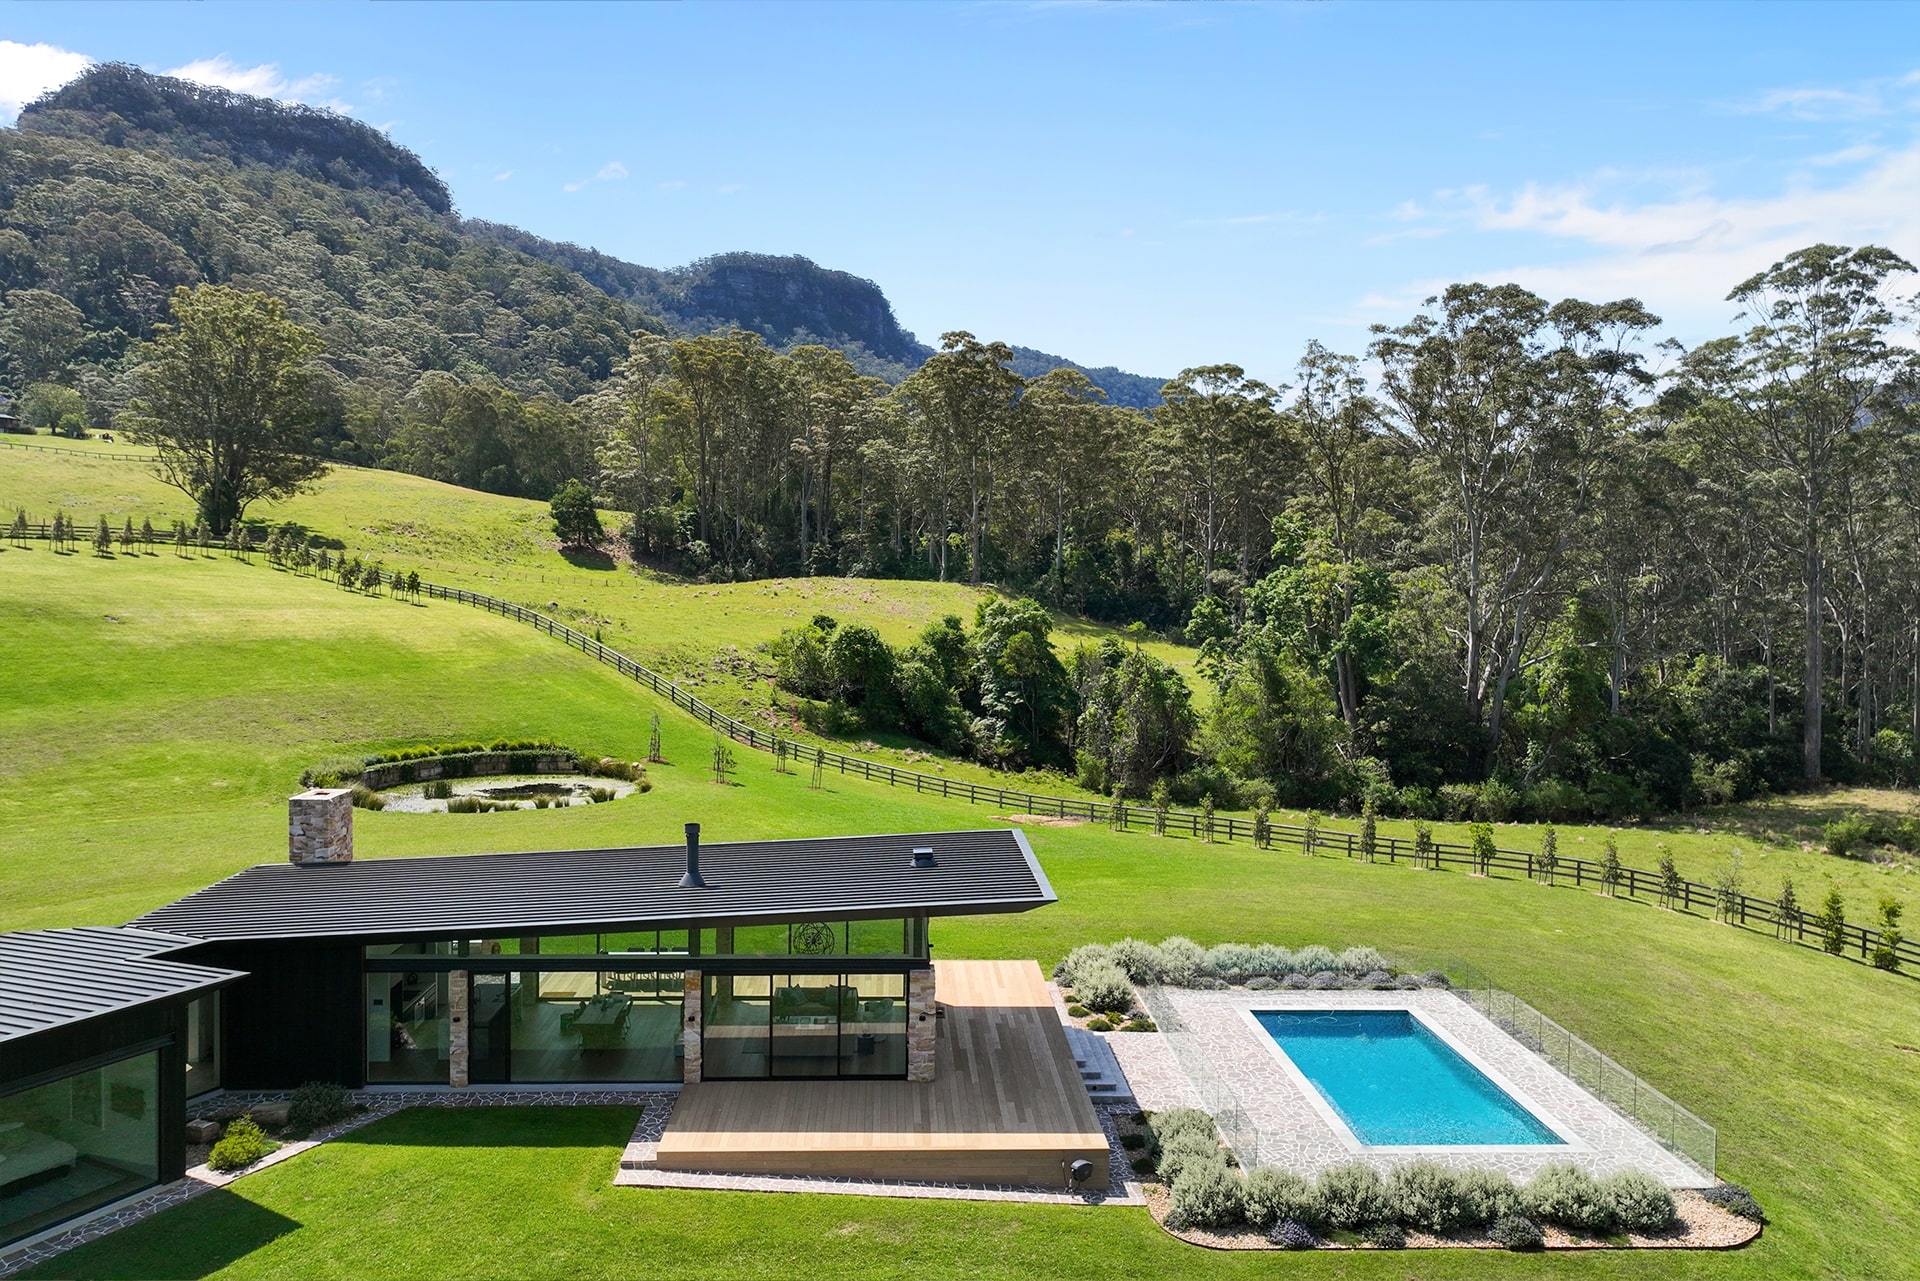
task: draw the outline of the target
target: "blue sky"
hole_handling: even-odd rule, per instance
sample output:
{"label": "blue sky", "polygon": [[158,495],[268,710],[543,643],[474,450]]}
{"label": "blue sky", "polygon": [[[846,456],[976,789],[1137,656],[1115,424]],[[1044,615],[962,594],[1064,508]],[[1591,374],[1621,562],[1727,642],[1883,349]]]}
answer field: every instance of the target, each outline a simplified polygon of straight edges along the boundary
{"label": "blue sky", "polygon": [[206,5],[11,4],[0,9],[0,122],[91,60],[115,60],[340,109],[385,129],[443,174],[461,210],[663,268],[733,248],[796,254],[876,280],[923,341],[951,327],[1154,375],[1225,360],[1282,381],[1309,337],[1358,353],[1373,321],[1399,322],[1449,280],[1514,280],[1549,296],[1642,297],[1684,342],[1725,330],[1732,285],[1800,244],[1882,242],[1920,261],[1920,8],[1895,5],[1191,5],[1044,3],[561,5]]}

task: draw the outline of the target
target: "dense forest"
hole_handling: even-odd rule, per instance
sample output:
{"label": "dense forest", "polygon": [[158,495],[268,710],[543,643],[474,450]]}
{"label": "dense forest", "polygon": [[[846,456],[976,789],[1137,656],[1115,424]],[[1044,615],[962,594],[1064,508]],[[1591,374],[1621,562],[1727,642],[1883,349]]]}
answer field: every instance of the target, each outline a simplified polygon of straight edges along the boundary
{"label": "dense forest", "polygon": [[[1729,288],[1743,315],[1736,333],[1683,350],[1636,301],[1548,300],[1513,285],[1457,284],[1346,355],[1311,343],[1280,386],[1226,363],[1183,371],[1144,406],[1122,402],[1085,371],[960,331],[917,351],[868,282],[738,255],[662,274],[453,217],[416,161],[352,121],[287,119],[251,142],[224,141],[214,106],[156,108],[132,89],[52,94],[0,139],[0,345],[29,424],[64,431],[123,422],[172,287],[213,280],[271,296],[322,345],[315,452],[541,499],[576,480],[622,517],[616,536],[640,563],[706,580],[821,574],[952,579],[1007,589],[971,620],[947,619],[905,648],[824,616],[782,637],[774,652],[782,685],[833,728],[890,727],[1002,766],[1055,766],[1104,791],[1486,818],[1628,817],[1833,779],[1913,779],[1920,728],[1920,442],[1899,285],[1913,269],[1888,249],[1812,246]],[[1050,610],[1075,612],[1190,640],[1210,699],[1136,647],[1113,643],[1055,657]],[[858,324],[876,344],[808,341],[813,327]],[[697,310],[712,332],[680,327]]]}

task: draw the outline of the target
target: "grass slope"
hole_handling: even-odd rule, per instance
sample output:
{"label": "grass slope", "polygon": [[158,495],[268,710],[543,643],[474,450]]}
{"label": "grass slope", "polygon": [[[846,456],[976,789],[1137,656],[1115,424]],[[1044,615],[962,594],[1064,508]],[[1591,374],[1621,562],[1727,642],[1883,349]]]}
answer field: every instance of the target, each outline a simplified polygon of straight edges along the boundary
{"label": "grass slope", "polygon": [[[1062,900],[1042,913],[939,922],[940,955],[1058,957],[1080,941],[1185,932],[1205,943],[1234,939],[1356,944],[1471,961],[1720,1127],[1722,1176],[1751,1184],[1778,1220],[1756,1247],[1732,1255],[1559,1257],[1331,1255],[1286,1262],[1209,1254],[1161,1239],[1138,1211],[624,1192],[604,1186],[631,1118],[553,1112],[530,1133],[435,1112],[279,1168],[70,1257],[53,1271],[85,1275],[490,1275],[616,1275],[649,1268],[693,1275],[755,1275],[809,1266],[823,1275],[1301,1275],[1509,1275],[1896,1276],[1920,1274],[1920,1245],[1905,1226],[1920,1209],[1920,1091],[1912,982],[1735,929],[1581,891],[1081,827],[1030,833]],[[300,767],[320,755],[418,739],[549,735],[590,750],[640,754],[654,702],[614,674],[526,628],[470,609],[358,597],[322,583],[218,559],[56,557],[44,549],[0,552],[0,634],[9,638],[6,695],[0,702],[0,928],[118,921],[253,862],[284,857],[284,799]],[[836,777],[819,793],[743,749],[737,786],[705,781],[710,735],[663,709],[668,759],[651,794],[600,807],[487,815],[357,814],[361,857],[674,841],[684,820],[702,820],[712,839],[991,826],[988,811]]]}
{"label": "grass slope", "polygon": [[[830,578],[775,579],[733,584],[698,584],[621,565],[603,556],[560,552],[546,504],[474,491],[398,472],[341,468],[333,471],[311,491],[279,504],[255,504],[249,518],[295,522],[350,553],[445,584],[499,596],[553,615],[671,677],[733,715],[783,727],[796,737],[827,742],[797,724],[763,675],[771,666],[756,647],[820,612],[873,626],[889,643],[904,644],[942,615],[955,614],[971,625],[976,605],[994,593],[954,583]],[[191,504],[138,463],[115,460],[107,455],[146,452],[119,442],[50,440],[25,448],[0,448],[0,515],[20,509],[43,521],[62,509],[88,529],[103,514],[117,532],[125,520],[151,519],[159,530],[191,515]],[[1078,643],[1120,634],[1114,628],[1061,614],[1054,642],[1063,653]],[[925,756],[924,745],[899,734],[878,734],[863,749],[877,757],[911,760]],[[1198,650],[1148,638],[1143,647],[1185,671],[1199,699],[1209,691],[1191,672]],[[1021,783],[1028,791],[1079,794],[1069,780],[1036,772]],[[953,776],[986,781],[994,772],[964,761],[943,760],[934,765]],[[605,513],[609,529],[621,516]]]}

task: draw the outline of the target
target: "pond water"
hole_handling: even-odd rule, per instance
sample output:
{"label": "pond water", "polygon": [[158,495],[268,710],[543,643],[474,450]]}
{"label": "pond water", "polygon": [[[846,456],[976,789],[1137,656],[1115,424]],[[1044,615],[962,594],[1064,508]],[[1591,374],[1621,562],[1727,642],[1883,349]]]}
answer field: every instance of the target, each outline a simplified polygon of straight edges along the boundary
{"label": "pond water", "polygon": [[[472,797],[525,809],[536,808],[535,798],[545,799],[549,808],[593,804],[590,794],[597,789],[611,790],[615,799],[622,799],[636,792],[637,784],[619,779],[575,774],[544,774],[536,775],[505,775],[446,780],[455,798]],[[382,790],[386,812],[446,812],[447,798],[429,798],[424,794],[431,783],[414,783]]]}

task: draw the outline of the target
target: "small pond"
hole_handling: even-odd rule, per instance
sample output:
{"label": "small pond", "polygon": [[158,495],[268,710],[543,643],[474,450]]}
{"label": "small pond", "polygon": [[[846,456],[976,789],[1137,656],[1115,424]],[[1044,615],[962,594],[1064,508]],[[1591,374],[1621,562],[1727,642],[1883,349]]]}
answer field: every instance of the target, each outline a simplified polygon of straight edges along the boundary
{"label": "small pond", "polygon": [[536,775],[503,775],[400,785],[381,791],[387,812],[446,812],[449,801],[445,798],[429,798],[425,793],[429,787],[450,787],[453,798],[472,798],[501,806],[524,809],[538,808],[536,800],[544,801],[547,808],[592,804],[593,791],[611,791],[615,800],[635,793],[638,784],[620,779],[576,774],[540,774]]}

